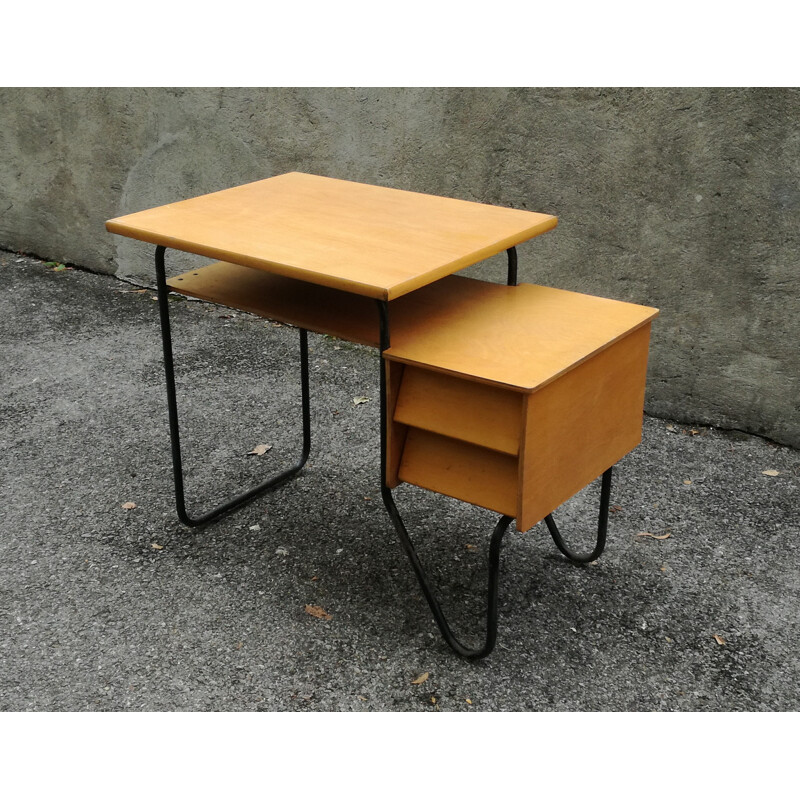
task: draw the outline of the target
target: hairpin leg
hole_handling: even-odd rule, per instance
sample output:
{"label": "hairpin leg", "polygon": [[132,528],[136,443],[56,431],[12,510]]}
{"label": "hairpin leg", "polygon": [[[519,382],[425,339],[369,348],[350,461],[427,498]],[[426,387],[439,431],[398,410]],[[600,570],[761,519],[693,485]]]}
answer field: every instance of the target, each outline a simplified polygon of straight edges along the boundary
{"label": "hairpin leg", "polygon": [[565,543],[551,515],[547,515],[544,520],[557,547],[571,562],[578,564],[585,564],[596,560],[602,553],[605,546],[608,521],[609,505],[613,466],[603,473],[601,487],[600,507],[599,511],[597,537],[594,549],[590,553],[579,554],[572,551]]}
{"label": "hairpin leg", "polygon": [[164,258],[165,246],[157,246],[155,256],[155,263],[164,360],[176,503],[178,516],[181,522],[190,527],[202,525],[243,504],[267,489],[274,488],[295,475],[306,463],[310,450],[310,415],[307,330],[301,329],[300,334],[303,445],[300,461],[293,467],[228,500],[210,511],[196,517],[190,516],[186,510],[175,385],[174,369],[168,299],[169,289],[166,284]]}
{"label": "hairpin leg", "polygon": [[383,500],[398,534],[403,548],[410,561],[441,634],[449,646],[460,656],[472,659],[480,659],[490,654],[495,647],[497,635],[498,611],[498,580],[502,539],[514,518],[503,515],[495,526],[490,542],[485,641],[483,645],[477,648],[470,648],[461,643],[452,632],[414,547],[388,487],[384,483],[381,488]]}

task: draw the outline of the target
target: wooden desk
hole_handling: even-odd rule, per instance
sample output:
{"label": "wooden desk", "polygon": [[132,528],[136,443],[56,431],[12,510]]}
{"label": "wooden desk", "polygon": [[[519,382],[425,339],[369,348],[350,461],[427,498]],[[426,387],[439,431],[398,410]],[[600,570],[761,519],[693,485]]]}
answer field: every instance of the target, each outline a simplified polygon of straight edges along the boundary
{"label": "wooden desk", "polygon": [[[178,515],[188,525],[204,524],[298,472],[308,455],[310,435],[306,330],[317,331],[381,349],[383,357],[381,372],[381,495],[445,639],[459,654],[473,658],[488,655],[495,643],[500,542],[512,519],[522,531],[544,519],[562,553],[576,562],[596,557],[604,546],[612,465],[640,442],[650,324],[656,309],[528,284],[502,286],[451,274],[506,249],[509,259],[509,284],[516,284],[516,245],[556,226],[554,216],[292,173],[108,221],[107,230],[156,244],[156,262]],[[304,428],[303,454],[298,465],[199,517],[190,517],[185,510],[167,295],[170,290],[282,321],[300,327]],[[466,648],[452,634],[410,540],[390,491],[403,481],[502,513],[492,538],[486,640],[482,648]],[[603,473],[598,545],[589,556],[574,555],[563,543],[550,512]],[[225,260],[166,279],[163,252],[169,247]]]}

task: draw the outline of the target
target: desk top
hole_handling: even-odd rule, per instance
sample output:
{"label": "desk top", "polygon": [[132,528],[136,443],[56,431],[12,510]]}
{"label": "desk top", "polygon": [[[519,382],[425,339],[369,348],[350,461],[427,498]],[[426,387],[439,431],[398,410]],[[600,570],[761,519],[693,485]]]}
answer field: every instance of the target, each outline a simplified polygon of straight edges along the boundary
{"label": "desk top", "polygon": [[110,220],[105,225],[110,232],[147,242],[247,266],[373,298],[391,300],[523,242],[557,226],[555,216],[293,172]]}
{"label": "desk top", "polygon": [[429,286],[421,292],[397,301],[399,326],[395,326],[390,306],[391,347],[383,353],[387,359],[530,393],[539,390],[557,378],[651,321],[659,312],[655,308],[531,284],[508,286],[453,276]]}

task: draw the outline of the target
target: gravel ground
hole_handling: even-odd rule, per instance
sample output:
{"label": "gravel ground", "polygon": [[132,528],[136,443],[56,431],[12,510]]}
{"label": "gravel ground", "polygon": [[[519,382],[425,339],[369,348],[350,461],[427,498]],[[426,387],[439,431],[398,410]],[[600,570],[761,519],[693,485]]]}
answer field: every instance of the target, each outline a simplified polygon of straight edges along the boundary
{"label": "gravel ground", "polygon": [[[599,561],[582,569],[564,562],[541,524],[523,536],[512,529],[504,545],[498,647],[487,660],[470,664],[453,655],[440,638],[379,498],[377,353],[368,349],[311,334],[312,451],[309,465],[297,479],[204,529],[187,530],[176,519],[155,293],[109,278],[0,251],[0,364],[4,389],[0,403],[0,553],[0,710],[293,711],[783,711],[800,709],[799,452],[753,436],[645,418],[643,444],[616,469],[608,547]],[[195,512],[293,462],[299,449],[300,411],[297,331],[207,304],[180,300],[171,303],[189,508]],[[409,486],[395,494],[456,631],[472,641],[482,635],[487,547],[496,516]],[[598,487],[593,485],[555,515],[565,532],[592,528]],[[304,606],[321,606],[331,619],[310,617]],[[273,445],[263,456],[247,455],[260,442]]]}

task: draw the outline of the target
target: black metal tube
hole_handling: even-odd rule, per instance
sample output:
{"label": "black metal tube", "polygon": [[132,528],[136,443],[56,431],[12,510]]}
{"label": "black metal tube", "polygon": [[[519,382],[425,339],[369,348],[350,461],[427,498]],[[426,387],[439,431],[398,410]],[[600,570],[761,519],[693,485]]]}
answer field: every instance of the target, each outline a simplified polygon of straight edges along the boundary
{"label": "black metal tube", "polygon": [[195,527],[209,522],[232,510],[266,490],[278,486],[296,474],[306,463],[310,450],[310,404],[307,331],[300,328],[303,446],[300,461],[294,466],[244,492],[238,494],[204,514],[192,518],[186,510],[184,484],[176,394],[171,332],[168,301],[169,289],[166,284],[164,255],[166,247],[157,245],[155,256],[156,279],[163,348],[170,435],[177,515],[182,523],[190,527]]}
{"label": "black metal tube", "polygon": [[507,250],[508,262],[508,273],[507,282],[509,286],[513,286],[517,285],[518,279],[518,264],[516,248],[512,247]]}
{"label": "black metal tube", "polygon": [[185,503],[181,450],[175,384],[173,354],[168,302],[169,289],[166,285],[165,268],[165,246],[157,246],[155,254],[156,282],[161,329],[170,434],[176,502],[178,517],[184,524],[193,525],[186,512]]}
{"label": "black metal tube", "polygon": [[601,490],[597,537],[594,549],[590,553],[578,554],[571,550],[565,543],[551,515],[547,515],[544,520],[557,547],[571,562],[578,564],[585,564],[596,560],[602,553],[605,547],[607,531],[609,506],[613,467],[611,467],[602,474]]}
{"label": "black metal tube", "polygon": [[308,333],[306,329],[300,329],[301,381],[301,391],[303,435],[303,446],[298,469],[305,465],[310,453],[311,438],[310,415],[309,365],[308,364]]}

